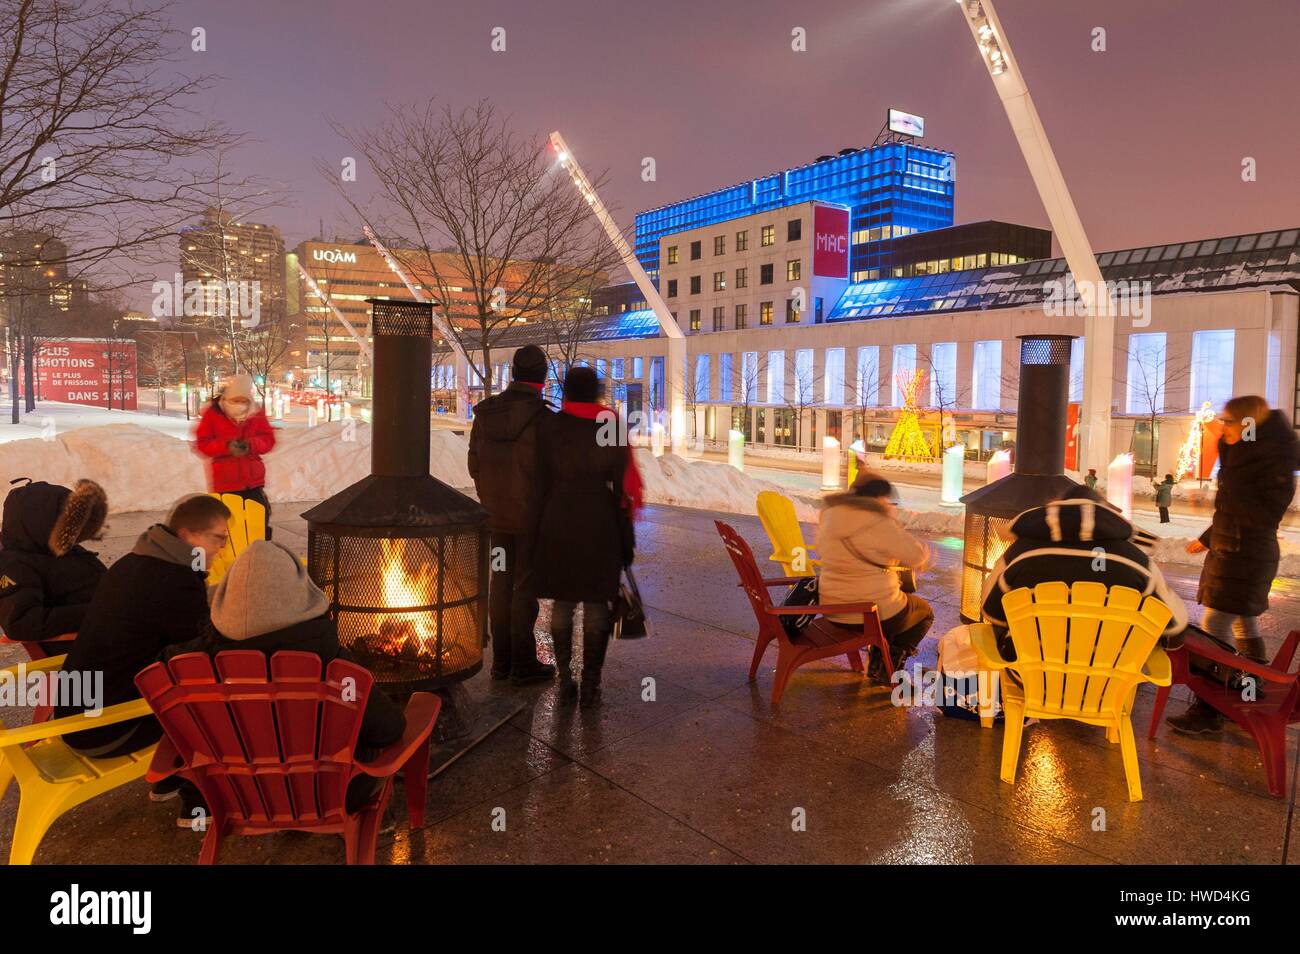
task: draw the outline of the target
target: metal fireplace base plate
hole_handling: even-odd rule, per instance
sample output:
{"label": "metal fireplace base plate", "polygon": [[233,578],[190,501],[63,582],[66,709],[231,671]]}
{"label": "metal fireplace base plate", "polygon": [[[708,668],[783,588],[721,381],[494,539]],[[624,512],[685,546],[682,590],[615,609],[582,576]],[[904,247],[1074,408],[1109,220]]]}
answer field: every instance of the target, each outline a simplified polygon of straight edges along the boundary
{"label": "metal fireplace base plate", "polygon": [[490,694],[477,700],[471,700],[468,692],[461,684],[453,684],[434,690],[443,700],[443,706],[435,729],[429,753],[430,779],[437,777],[478,744],[486,739],[526,706],[525,702],[510,697]]}

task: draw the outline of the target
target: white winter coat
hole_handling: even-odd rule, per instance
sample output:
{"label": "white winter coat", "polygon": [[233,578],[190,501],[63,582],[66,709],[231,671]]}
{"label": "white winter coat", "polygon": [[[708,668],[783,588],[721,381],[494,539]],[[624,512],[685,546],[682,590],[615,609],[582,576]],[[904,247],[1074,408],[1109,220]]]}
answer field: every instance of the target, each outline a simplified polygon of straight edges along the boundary
{"label": "white winter coat", "polygon": [[[818,603],[835,604],[867,601],[875,603],[882,621],[898,614],[906,607],[906,595],[900,591],[897,573],[879,568],[871,564],[906,566],[918,571],[928,565],[931,554],[927,545],[911,536],[892,514],[892,507],[885,500],[847,493],[829,496],[824,500],[816,546],[821,563]],[[852,615],[830,615],[830,619],[837,622],[858,622]]]}

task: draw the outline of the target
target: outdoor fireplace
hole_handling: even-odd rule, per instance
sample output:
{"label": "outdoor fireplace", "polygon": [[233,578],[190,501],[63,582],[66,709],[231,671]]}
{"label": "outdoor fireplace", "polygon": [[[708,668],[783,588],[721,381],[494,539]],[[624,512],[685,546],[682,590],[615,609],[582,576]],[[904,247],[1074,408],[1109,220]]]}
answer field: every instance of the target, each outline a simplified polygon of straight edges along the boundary
{"label": "outdoor fireplace", "polygon": [[961,497],[966,509],[961,585],[961,616],[967,623],[982,619],[981,595],[989,572],[1010,543],[1009,529],[1018,513],[1058,498],[1078,484],[1064,475],[1071,343],[1074,335],[1020,335],[1021,346],[1015,458],[1013,473]]}
{"label": "outdoor fireplace", "polygon": [[308,573],[329,598],[341,642],[391,695],[431,688],[470,677],[481,669],[487,606],[487,512],[477,503],[429,474],[432,305],[370,298],[374,342],[371,474],[303,514],[308,523]]}

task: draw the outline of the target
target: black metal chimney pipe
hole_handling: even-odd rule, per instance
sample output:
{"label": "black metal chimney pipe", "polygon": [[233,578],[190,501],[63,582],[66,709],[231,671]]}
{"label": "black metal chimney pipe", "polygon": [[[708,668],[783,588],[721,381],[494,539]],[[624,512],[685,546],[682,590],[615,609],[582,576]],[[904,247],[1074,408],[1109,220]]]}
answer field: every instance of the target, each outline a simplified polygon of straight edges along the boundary
{"label": "black metal chimney pipe", "polygon": [[409,477],[427,476],[429,471],[430,435],[429,402],[432,361],[432,303],[371,298],[374,355],[373,359],[372,442],[372,474],[376,476]]}
{"label": "black metal chimney pipe", "polygon": [[1033,476],[1059,476],[1064,474],[1071,343],[1074,335],[1020,335],[1021,352],[1014,473]]}

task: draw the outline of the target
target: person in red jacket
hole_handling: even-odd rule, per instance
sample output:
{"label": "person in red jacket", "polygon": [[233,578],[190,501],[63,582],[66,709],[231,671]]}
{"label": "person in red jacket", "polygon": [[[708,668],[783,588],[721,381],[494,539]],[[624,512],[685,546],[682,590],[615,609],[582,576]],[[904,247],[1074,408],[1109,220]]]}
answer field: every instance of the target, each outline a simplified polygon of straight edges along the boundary
{"label": "person in red jacket", "polygon": [[228,378],[201,417],[195,434],[195,448],[206,458],[209,488],[213,493],[232,493],[260,503],[266,508],[266,539],[271,539],[271,506],[264,490],[265,466],[261,458],[275,447],[276,437],[264,410],[254,404],[253,381],[249,375],[241,372]]}

